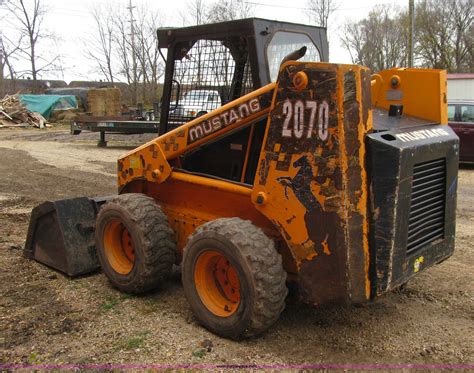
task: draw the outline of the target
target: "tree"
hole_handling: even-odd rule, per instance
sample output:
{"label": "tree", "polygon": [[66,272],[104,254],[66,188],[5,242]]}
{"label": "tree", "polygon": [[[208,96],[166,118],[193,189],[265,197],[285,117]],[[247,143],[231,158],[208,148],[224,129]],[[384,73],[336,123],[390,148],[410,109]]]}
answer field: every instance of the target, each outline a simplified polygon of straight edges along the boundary
{"label": "tree", "polygon": [[207,23],[208,9],[204,0],[191,0],[186,2],[186,7],[184,11],[180,12],[181,17],[183,25],[199,25]]}
{"label": "tree", "polygon": [[104,10],[100,5],[95,7],[92,11],[96,26],[94,31],[85,47],[85,52],[93,62],[97,71],[109,82],[124,81],[128,83],[132,104],[136,106],[137,102],[150,103],[156,100],[159,79],[165,73],[160,57],[156,30],[161,23],[158,13],[153,12],[145,7],[138,8],[131,6],[126,9],[119,10],[110,8]]}
{"label": "tree", "polygon": [[[153,101],[156,97],[159,79],[164,73],[164,67],[160,60],[157,32],[156,31],[157,25],[162,23],[157,13],[151,12],[146,8],[141,8],[137,16],[140,21],[136,23],[136,51],[141,79],[143,102]],[[151,100],[148,100],[147,95],[152,94]]]}
{"label": "tree", "polygon": [[402,66],[406,65],[407,57],[407,14],[399,11],[395,12],[391,7],[385,6],[377,6],[369,13],[368,17],[358,22],[347,22],[343,27],[341,39],[342,44],[350,53],[353,63],[363,65],[368,67],[374,71],[378,71],[397,66]]}
{"label": "tree", "polygon": [[42,0],[32,0],[28,1],[22,0],[14,0],[6,2],[5,6],[10,16],[9,20],[17,29],[19,33],[19,40],[24,40],[26,44],[19,47],[20,52],[27,58],[31,68],[23,73],[30,73],[34,82],[38,79],[38,75],[43,72],[49,71],[57,68],[56,64],[58,59],[57,55],[48,59],[43,56],[47,55],[38,53],[39,45],[45,40],[54,38],[51,34],[47,33],[43,26],[44,19],[47,13],[47,9],[43,5]]}
{"label": "tree", "polygon": [[[15,71],[13,67],[12,61],[15,57],[15,55],[19,50],[19,46],[15,46],[10,40],[0,33],[0,98],[4,96],[5,93],[4,88],[4,80],[7,76],[11,79],[15,79]],[[5,72],[7,69],[8,75]]]}
{"label": "tree", "polygon": [[86,51],[87,57],[93,61],[97,68],[97,71],[100,72],[107,82],[114,83],[114,75],[113,60],[114,46],[115,30],[114,11],[110,8],[106,9],[98,6],[91,11],[95,24],[95,28],[92,35],[92,43],[88,43]]}
{"label": "tree", "polygon": [[439,0],[424,0],[419,2],[416,8],[415,39],[416,37],[415,53],[420,65],[427,67],[446,69],[451,72],[473,72],[473,36],[474,32],[473,23],[473,0],[453,0],[448,2]]}
{"label": "tree", "polygon": [[234,20],[239,19],[247,18],[252,16],[254,12],[254,5],[250,2],[243,0],[218,0],[211,5],[207,12],[207,18],[209,22],[221,22]]}
{"label": "tree", "polygon": [[309,11],[309,15],[312,22],[315,22],[317,26],[328,28],[328,21],[331,16],[338,7],[338,3],[334,0],[307,0],[307,6]]}
{"label": "tree", "polygon": [[[473,72],[474,56],[473,40],[474,36],[473,17],[473,0],[454,0],[450,1],[436,0],[420,0],[416,6],[414,59],[416,65],[429,68],[445,69],[449,72]],[[367,18],[357,22],[348,22],[344,25],[341,37],[341,43],[349,51],[353,63],[365,65],[376,71],[395,66],[407,66],[408,26],[408,12],[387,7],[376,6],[369,14]]]}

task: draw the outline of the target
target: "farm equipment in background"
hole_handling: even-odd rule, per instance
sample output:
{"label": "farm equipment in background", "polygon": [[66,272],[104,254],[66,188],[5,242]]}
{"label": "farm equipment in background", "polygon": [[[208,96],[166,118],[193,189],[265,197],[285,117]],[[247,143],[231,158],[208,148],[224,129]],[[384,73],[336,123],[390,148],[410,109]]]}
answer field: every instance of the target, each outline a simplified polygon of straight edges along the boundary
{"label": "farm equipment in background", "polygon": [[[311,304],[350,304],[367,302],[401,285],[418,273],[446,259],[453,253],[458,159],[458,138],[447,125],[446,94],[446,73],[440,70],[392,69],[373,74],[362,66],[300,61],[309,56],[310,60],[327,60],[325,29],[312,28],[316,33],[298,33],[298,25],[285,24],[285,29],[269,21],[251,19],[195,28],[195,41],[176,41],[184,30],[167,29],[164,40],[170,45],[163,104],[170,109],[161,111],[160,136],[118,159],[118,194],[100,205],[89,199],[88,214],[78,214],[68,206],[71,200],[60,201],[42,215],[40,205],[33,212],[25,253],[29,257],[41,260],[36,252],[54,252],[49,238],[33,227],[44,226],[42,219],[51,220],[50,230],[66,230],[63,237],[76,251],[68,250],[70,256],[97,255],[100,266],[114,287],[129,293],[140,293],[157,287],[169,275],[174,264],[181,264],[185,295],[198,321],[208,329],[221,336],[238,339],[259,334],[273,325],[284,308],[288,284],[292,284],[302,301]],[[198,31],[212,29],[242,30],[241,24],[252,25],[254,31],[245,48],[233,48],[232,40],[242,42],[238,38],[218,44],[235,60],[227,81],[215,74],[214,84],[172,83],[189,71],[183,64],[204,60],[193,55],[195,46],[202,55],[217,56],[214,43],[205,46]],[[170,102],[180,102],[176,95],[182,88],[212,90],[220,84],[224,105],[190,121],[172,120]],[[77,233],[84,235],[82,240],[67,241]],[[267,43],[259,44],[257,35],[266,36]],[[190,77],[203,76],[202,71],[189,73]],[[281,49],[290,54],[285,58],[279,54]],[[269,84],[256,88],[266,78]],[[60,269],[55,263],[44,263]]]}

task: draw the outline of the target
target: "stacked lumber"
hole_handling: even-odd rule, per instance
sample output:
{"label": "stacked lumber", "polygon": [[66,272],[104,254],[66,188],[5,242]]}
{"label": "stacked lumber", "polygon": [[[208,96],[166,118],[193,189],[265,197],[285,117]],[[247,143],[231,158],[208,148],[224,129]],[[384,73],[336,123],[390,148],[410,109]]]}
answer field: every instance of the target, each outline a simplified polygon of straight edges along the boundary
{"label": "stacked lumber", "polygon": [[94,116],[115,116],[120,115],[121,109],[121,92],[119,88],[101,88],[97,89],[90,89],[88,93],[88,111]]}
{"label": "stacked lumber", "polygon": [[41,114],[30,112],[22,103],[17,95],[11,96],[6,95],[0,102],[0,127],[27,127],[31,126],[40,128],[44,128],[47,122]]}

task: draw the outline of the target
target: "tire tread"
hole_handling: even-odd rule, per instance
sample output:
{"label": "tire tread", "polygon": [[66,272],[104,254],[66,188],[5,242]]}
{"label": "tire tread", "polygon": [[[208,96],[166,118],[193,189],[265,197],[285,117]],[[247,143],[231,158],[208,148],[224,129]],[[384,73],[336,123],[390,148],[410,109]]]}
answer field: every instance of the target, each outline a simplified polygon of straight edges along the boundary
{"label": "tire tread", "polygon": [[281,256],[275,248],[274,243],[262,230],[250,221],[239,218],[222,218],[207,223],[197,228],[195,232],[189,238],[187,248],[196,240],[208,234],[222,236],[231,241],[234,246],[238,248],[250,268],[255,284],[255,300],[249,324],[244,333],[235,339],[251,337],[260,334],[272,326],[278,319],[285,306],[285,300],[288,293],[286,282],[287,275],[283,268]]}
{"label": "tire tread", "polygon": [[121,209],[125,210],[140,232],[140,238],[142,245],[143,257],[141,257],[142,266],[133,281],[126,286],[118,284],[104,271],[114,286],[124,291],[135,294],[142,293],[155,288],[159,286],[165,278],[168,278],[172,272],[172,267],[176,259],[176,244],[173,232],[169,225],[167,217],[153,198],[139,193],[130,193],[117,196],[110,200],[98,213],[97,222],[108,209]]}

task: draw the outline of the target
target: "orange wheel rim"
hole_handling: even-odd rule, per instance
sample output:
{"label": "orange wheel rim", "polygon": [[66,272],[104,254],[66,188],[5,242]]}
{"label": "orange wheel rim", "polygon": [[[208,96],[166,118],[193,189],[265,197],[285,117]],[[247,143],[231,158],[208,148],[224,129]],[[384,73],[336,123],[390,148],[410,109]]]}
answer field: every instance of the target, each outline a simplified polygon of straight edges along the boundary
{"label": "orange wheel rim", "polygon": [[105,225],[103,244],[105,253],[109,263],[114,270],[119,273],[125,275],[132,271],[135,261],[135,252],[133,247],[131,234],[124,224],[118,219],[113,219]]}
{"label": "orange wheel rim", "polygon": [[195,285],[199,296],[204,305],[214,314],[221,317],[227,317],[235,313],[239,306],[240,302],[240,282],[238,274],[235,268],[224,255],[216,251],[210,250],[202,253],[198,258],[195,265],[194,276]]}

